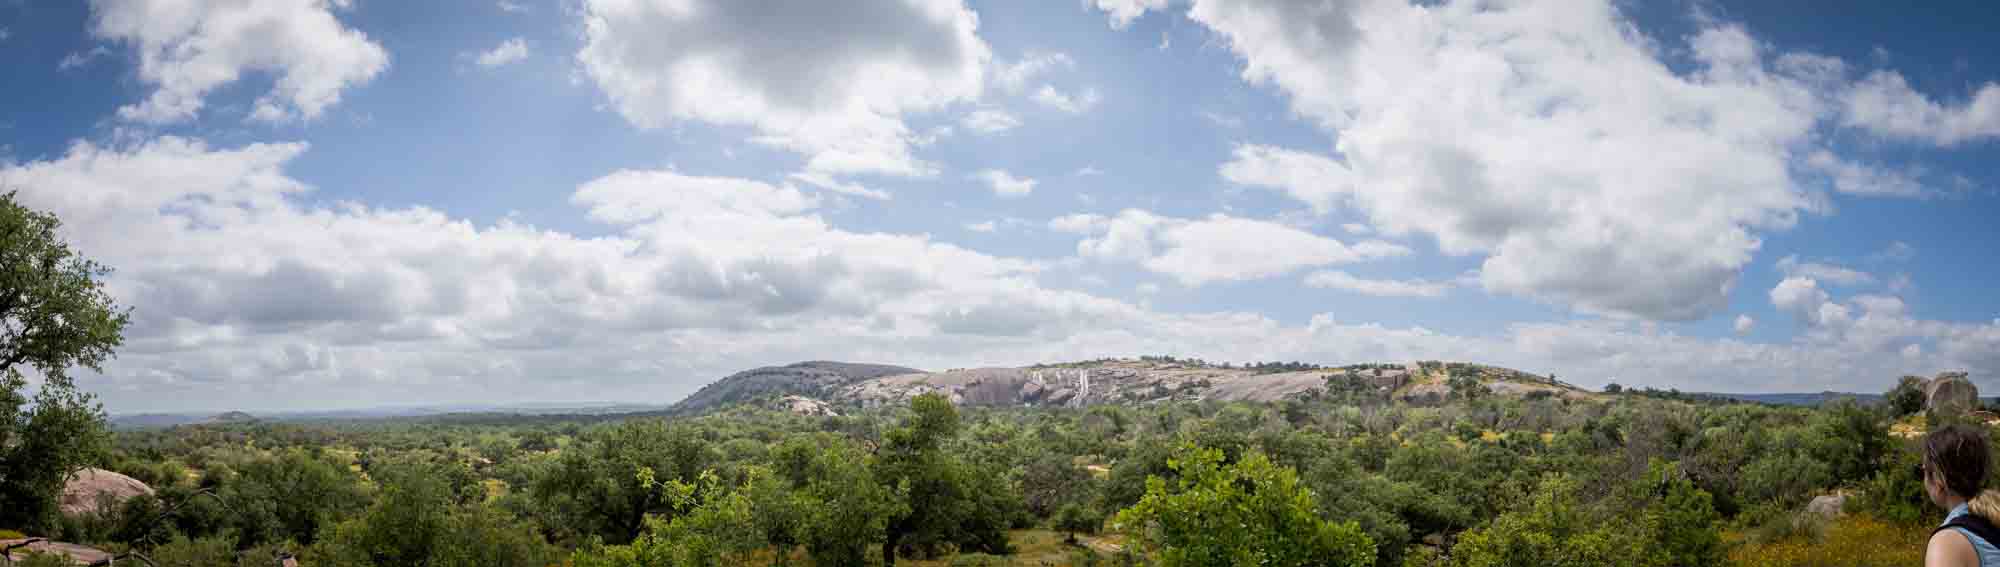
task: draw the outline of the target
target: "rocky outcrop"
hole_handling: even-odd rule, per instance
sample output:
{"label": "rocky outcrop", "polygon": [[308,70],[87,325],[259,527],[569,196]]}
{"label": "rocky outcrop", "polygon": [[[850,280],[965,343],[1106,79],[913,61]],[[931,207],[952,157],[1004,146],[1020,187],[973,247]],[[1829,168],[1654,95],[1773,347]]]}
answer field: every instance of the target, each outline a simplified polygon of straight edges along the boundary
{"label": "rocky outcrop", "polygon": [[7,563],[25,561],[31,553],[38,554],[64,556],[77,565],[86,565],[110,559],[111,554],[101,550],[71,543],[55,542],[43,540],[30,542],[30,539],[0,539],[0,550],[5,550]]}
{"label": "rocky outcrop", "polygon": [[87,468],[72,474],[65,485],[59,501],[61,511],[67,515],[85,514],[98,510],[100,504],[115,505],[135,496],[155,494],[153,490],[144,483],[125,475],[103,469]]}
{"label": "rocky outcrop", "polygon": [[841,415],[832,406],[820,400],[794,395],[788,395],[778,400],[777,407],[792,414],[813,417],[837,417]]}
{"label": "rocky outcrop", "polygon": [[1082,407],[1108,403],[1131,404],[1201,400],[1272,402],[1322,392],[1330,381],[1355,381],[1412,403],[1443,403],[1452,393],[1445,380],[1452,375],[1476,377],[1491,391],[1502,396],[1531,396],[1541,392],[1572,397],[1588,395],[1543,377],[1497,367],[1457,363],[1430,363],[1402,365],[1373,365],[1267,373],[1181,361],[1139,360],[1103,360],[1090,362],[1021,368],[980,368],[889,376],[854,383],[827,397],[830,402],[868,407],[905,403],[909,398],[932,392],[944,394],[956,404],[984,406]]}
{"label": "rocky outcrop", "polygon": [[675,404],[670,411],[676,414],[698,414],[731,404],[766,401],[785,395],[794,395],[823,400],[841,388],[854,383],[886,376],[919,373],[923,371],[900,366],[819,361],[812,361],[780,366],[758,368],[737,373],[708,384],[687,398]]}
{"label": "rocky outcrop", "polygon": [[1832,494],[1819,496],[1810,501],[1806,509],[1806,514],[1812,518],[1824,520],[1833,520],[1843,515],[1848,496],[1843,493]]}
{"label": "rocky outcrop", "polygon": [[1931,412],[1965,412],[1978,407],[1978,389],[1970,382],[1966,372],[1943,372],[1932,379],[1924,382],[1923,388],[1925,395],[1925,410]]}

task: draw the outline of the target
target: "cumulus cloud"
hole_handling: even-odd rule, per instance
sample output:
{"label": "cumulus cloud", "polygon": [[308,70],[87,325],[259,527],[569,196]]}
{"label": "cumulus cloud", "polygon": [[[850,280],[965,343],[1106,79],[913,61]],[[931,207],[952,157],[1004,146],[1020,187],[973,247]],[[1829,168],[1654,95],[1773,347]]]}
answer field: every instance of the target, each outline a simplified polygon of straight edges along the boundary
{"label": "cumulus cloud", "polygon": [[995,169],[986,169],[974,173],[973,177],[986,183],[995,195],[1003,197],[1019,197],[1028,195],[1039,182],[1033,178],[1017,178],[1003,170]]}
{"label": "cumulus cloud", "polygon": [[1292,198],[1309,205],[1315,212],[1323,214],[1333,210],[1340,199],[1352,192],[1353,176],[1346,167],[1326,157],[1313,153],[1263,145],[1241,144],[1233,150],[1232,159],[1220,166],[1220,175],[1226,180],[1239,185],[1280,190]]}
{"label": "cumulus cloud", "polygon": [[2000,83],[1988,82],[1977,89],[1968,100],[1955,104],[1938,102],[1913,89],[1901,74],[1893,71],[1875,71],[1844,93],[1843,123],[1884,137],[1928,143],[1947,147],[1966,142],[2000,136]]}
{"label": "cumulus cloud", "polygon": [[1733,329],[1736,334],[1741,335],[1747,334],[1754,329],[1757,320],[1746,314],[1739,314],[1735,319],[1733,323]]}
{"label": "cumulus cloud", "polygon": [[1871,274],[1836,264],[1823,262],[1801,261],[1797,255],[1786,255],[1775,264],[1778,270],[1789,277],[1800,277],[1832,284],[1849,286],[1875,283],[1877,279]]}
{"label": "cumulus cloud", "polygon": [[967,114],[960,123],[968,129],[981,134],[990,134],[1002,132],[1018,127],[1021,123],[1018,118],[1003,110],[988,108],[982,108]]}
{"label": "cumulus cloud", "polygon": [[576,56],[585,76],[602,91],[619,114],[640,128],[660,128],[680,120],[752,127],[761,143],[806,155],[806,169],[833,174],[872,173],[908,176],[933,175],[937,167],[917,158],[911,150],[923,140],[901,119],[905,113],[935,110],[954,103],[976,100],[984,87],[990,50],[977,34],[978,16],[957,0],[870,0],[858,2],[786,2],[782,8],[759,3],[709,0],[585,0],[581,6],[584,44]]}
{"label": "cumulus cloud", "polygon": [[[1162,11],[1167,8],[1168,0],[1086,0],[1086,3],[1101,11],[1105,12],[1109,19],[1109,24],[1112,29],[1124,29],[1133,21],[1142,16],[1148,11]],[[1166,42],[1163,37],[1162,46]]]}
{"label": "cumulus cloud", "polygon": [[1310,287],[1341,290],[1366,295],[1388,297],[1411,297],[1432,298],[1445,296],[1452,286],[1449,282],[1435,282],[1419,279],[1405,280],[1360,278],[1340,270],[1322,270],[1307,274],[1303,284]]}
{"label": "cumulus cloud", "polygon": [[121,118],[159,124],[191,120],[204,105],[204,97],[213,90],[235,82],[247,71],[266,71],[274,76],[273,88],[255,101],[250,118],[272,122],[298,117],[311,120],[339,101],[344,90],[370,82],[389,66],[389,54],[363,33],[343,25],[333,11],[347,6],[347,2],[330,0],[282,0],[267,2],[188,2],[176,0],[92,0],[94,36],[133,45],[139,56],[138,80],[155,88],[144,102],[119,108]]}
{"label": "cumulus cloud", "polygon": [[1773,53],[1737,26],[1710,23],[1687,39],[1692,68],[1679,74],[1660,60],[1659,44],[1634,29],[1609,2],[1408,3],[1380,0],[1329,2],[1196,0],[1189,13],[1243,61],[1242,79],[1284,92],[1296,113],[1337,135],[1331,153],[1244,146],[1221,169],[1225,179],[1278,189],[1319,210],[1350,205],[1385,235],[1428,235],[1448,254],[1482,256],[1481,283],[1489,291],[1520,295],[1607,316],[1662,320],[1693,320],[1721,308],[1742,269],[1761,246],[1760,232],[1788,229],[1816,206],[1812,193],[1794,178],[1796,148],[1812,146],[1816,127],[1834,113],[1823,86],[1840,62],[1804,53]]}
{"label": "cumulus cloud", "polygon": [[[82,251],[115,267],[108,290],[135,312],[121,356],[79,379],[117,411],[382,404],[403,400],[573,399],[614,390],[622,400],[669,402],[730,371],[777,362],[834,357],[936,368],[1003,365],[1168,352],[1216,360],[1403,361],[1421,359],[1474,360],[1558,374],[1584,386],[1609,381],[1707,391],[1875,390],[1893,376],[1962,367],[1983,376],[2000,370],[2000,325],[1913,320],[1898,299],[1855,298],[1853,324],[1789,344],[1760,344],[1676,335],[1657,326],[1610,322],[1518,323],[1473,336],[1344,320],[1320,313],[1301,325],[1234,311],[1171,313],[1037,283],[1045,262],[987,255],[919,235],[845,230],[821,216],[822,198],[784,185],[659,170],[621,170],[579,185],[569,198],[608,234],[589,237],[514,223],[479,224],[425,208],[377,208],[358,203],[314,203],[314,188],[289,176],[285,166],[309,149],[305,144],[256,144],[220,149],[189,139],[163,138],[128,148],[78,144],[59,157],[0,167],[0,184],[19,188],[23,203],[62,216],[64,236]],[[1272,250],[1333,249],[1280,225],[1225,218],[1182,220],[1149,215],[1141,256],[1163,266],[1193,266],[1221,275],[1279,271],[1264,259]],[[1097,235],[1092,251],[1121,252],[1111,232],[1139,217],[1129,211],[1116,217],[1077,215],[1052,224]],[[1921,358],[1889,356],[1919,343]],[[1260,265],[1216,263],[1240,258]]]}
{"label": "cumulus cloud", "polygon": [[484,51],[478,54],[475,60],[480,67],[493,68],[524,60],[529,54],[529,48],[524,38],[516,37],[504,41],[499,45],[489,50]]}
{"label": "cumulus cloud", "polygon": [[1073,94],[1063,92],[1050,85],[1045,84],[1033,94],[1032,100],[1046,107],[1067,113],[1075,114],[1089,111],[1101,102],[1101,97],[1094,88],[1087,87]]}
{"label": "cumulus cloud", "polygon": [[1144,210],[1128,209],[1113,217],[1086,214],[1066,216],[1051,220],[1051,230],[1087,235],[1077,246],[1078,257],[1107,262],[1138,264],[1147,270],[1174,278],[1183,285],[1194,286],[1216,281],[1251,280],[1281,275],[1303,268],[1409,254],[1408,248],[1386,242],[1371,240],[1352,245],[1277,223],[1216,214],[1200,219],[1183,219],[1156,215]]}

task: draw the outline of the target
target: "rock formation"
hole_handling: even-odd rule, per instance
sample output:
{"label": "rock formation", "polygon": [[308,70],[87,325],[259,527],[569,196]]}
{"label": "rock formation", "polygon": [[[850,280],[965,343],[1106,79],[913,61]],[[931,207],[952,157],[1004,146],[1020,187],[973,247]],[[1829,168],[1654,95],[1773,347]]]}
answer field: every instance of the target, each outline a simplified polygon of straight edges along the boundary
{"label": "rock formation", "polygon": [[61,511],[68,516],[95,512],[101,503],[114,505],[141,494],[150,495],[155,492],[144,483],[125,475],[103,469],[85,468],[71,475],[65,484],[59,503]]}
{"label": "rock formation", "polygon": [[1844,515],[1844,507],[1848,498],[1846,494],[1838,493],[1819,496],[1811,500],[1806,509],[1807,514],[1818,519],[1832,520]]}
{"label": "rock formation", "polygon": [[796,415],[819,417],[837,417],[841,415],[828,404],[820,400],[794,395],[788,395],[781,398],[778,402],[777,407]]}
{"label": "rock formation", "polygon": [[1925,395],[1925,410],[1931,412],[1945,411],[1950,412],[1964,412],[1978,407],[1978,390],[1969,380],[1966,372],[1944,372],[1925,382],[1923,388]]}

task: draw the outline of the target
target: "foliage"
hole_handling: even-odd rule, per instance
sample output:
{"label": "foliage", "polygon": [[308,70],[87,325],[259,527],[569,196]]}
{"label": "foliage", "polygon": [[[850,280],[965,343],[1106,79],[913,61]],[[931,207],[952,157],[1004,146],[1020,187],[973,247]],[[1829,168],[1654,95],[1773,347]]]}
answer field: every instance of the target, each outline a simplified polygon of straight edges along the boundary
{"label": "foliage", "polygon": [[1354,522],[1334,523],[1318,517],[1312,492],[1300,483],[1295,471],[1272,464],[1262,453],[1252,453],[1236,464],[1224,465],[1222,451],[1191,446],[1183,447],[1169,465],[1182,475],[1174,487],[1159,477],[1148,478],[1146,493],[1136,505],[1118,513],[1114,522],[1139,545],[1155,555],[1161,566],[1292,565],[1372,565],[1375,558],[1374,544]]}
{"label": "foliage", "polygon": [[[31,532],[46,532],[56,526],[56,499],[68,474],[101,459],[107,438],[102,410],[91,395],[76,389],[66,373],[74,366],[97,370],[119,344],[130,313],[117,307],[100,282],[110,269],[78,255],[56,234],[60,223],[54,216],[18,205],[12,192],[0,194],[0,525],[28,528]],[[22,368],[31,369],[40,379],[32,397],[23,393],[30,383]]]}
{"label": "foliage", "polygon": [[1926,398],[1923,388],[1923,379],[1916,376],[1902,376],[1894,386],[1884,394],[1884,399],[1887,405],[1896,417],[1911,415],[1923,411]]}

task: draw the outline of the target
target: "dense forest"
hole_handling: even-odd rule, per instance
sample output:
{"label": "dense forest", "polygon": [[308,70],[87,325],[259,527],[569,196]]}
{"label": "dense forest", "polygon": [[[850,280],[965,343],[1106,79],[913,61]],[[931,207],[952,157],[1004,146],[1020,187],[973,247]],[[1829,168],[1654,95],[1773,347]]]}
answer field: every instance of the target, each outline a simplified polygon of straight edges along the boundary
{"label": "dense forest", "polygon": [[[146,482],[158,491],[76,516],[14,505],[0,513],[0,523],[33,534],[142,554],[159,565],[262,565],[291,554],[303,565],[740,565],[745,564],[1158,565],[1888,565],[1914,562],[1937,512],[1925,506],[1910,441],[1889,430],[1948,421],[1903,404],[1780,407],[1680,397],[1637,390],[1586,401],[1468,396],[1434,408],[1397,403],[1370,389],[1335,383],[1325,395],[1276,403],[1188,403],[1078,409],[962,409],[933,394],[904,406],[809,418],[749,403],[699,417],[651,418],[474,415],[365,422],[293,423],[243,422],[117,432],[87,461]],[[1846,512],[1830,519],[1803,513],[1809,500],[1828,493],[1847,495]]]}

